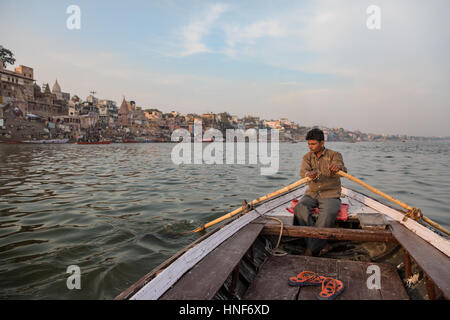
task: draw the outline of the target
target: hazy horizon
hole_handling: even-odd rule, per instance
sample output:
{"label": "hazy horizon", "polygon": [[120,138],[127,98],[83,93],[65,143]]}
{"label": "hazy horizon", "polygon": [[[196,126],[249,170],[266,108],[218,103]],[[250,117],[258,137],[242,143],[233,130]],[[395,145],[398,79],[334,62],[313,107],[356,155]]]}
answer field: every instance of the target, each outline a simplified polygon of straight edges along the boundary
{"label": "hazy horizon", "polygon": [[[183,113],[228,112],[237,116],[254,115],[266,119],[288,118],[304,126],[338,127],[370,133],[404,134],[411,136],[450,136],[448,121],[450,117],[450,22],[448,18],[450,3],[446,0],[429,2],[416,1],[300,1],[137,1],[119,2],[97,1],[45,1],[3,0],[0,4],[0,44],[15,54],[16,65],[32,66],[38,84],[49,83],[51,87],[57,78],[63,91],[85,99],[90,91],[97,91],[96,97],[121,102],[124,96],[144,108],[157,108],[165,112],[176,111]],[[81,8],[81,29],[69,30],[65,24],[70,15],[65,11],[73,3]],[[370,30],[365,23],[370,16],[366,11],[371,4],[381,8],[380,30]]]}

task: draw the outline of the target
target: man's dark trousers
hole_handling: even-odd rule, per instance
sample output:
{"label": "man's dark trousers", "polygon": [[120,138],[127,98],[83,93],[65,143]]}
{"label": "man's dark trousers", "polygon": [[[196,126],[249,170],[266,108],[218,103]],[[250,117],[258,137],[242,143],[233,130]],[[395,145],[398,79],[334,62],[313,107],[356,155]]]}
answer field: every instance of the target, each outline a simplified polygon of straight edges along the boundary
{"label": "man's dark trousers", "polygon": [[[337,214],[339,213],[341,203],[340,198],[319,198],[315,199],[308,195],[304,195],[295,207],[294,210],[295,215],[300,226],[313,226],[321,228],[329,228],[334,226]],[[307,238],[306,241],[307,249],[311,250],[311,252],[316,253],[324,247],[326,243],[326,239],[319,239]],[[311,211],[317,207],[319,208],[319,215],[315,224],[313,220]]]}

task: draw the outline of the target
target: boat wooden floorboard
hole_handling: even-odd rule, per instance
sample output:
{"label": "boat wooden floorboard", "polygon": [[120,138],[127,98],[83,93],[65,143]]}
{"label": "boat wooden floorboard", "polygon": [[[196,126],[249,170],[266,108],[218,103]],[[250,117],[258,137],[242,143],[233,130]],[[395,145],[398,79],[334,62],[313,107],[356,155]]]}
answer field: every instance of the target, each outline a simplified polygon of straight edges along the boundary
{"label": "boat wooden floorboard", "polygon": [[250,223],[237,232],[210,253],[189,271],[170,289],[159,299],[164,300],[205,300],[212,299],[232,271],[240,261],[254,242],[263,228],[263,224],[254,224]]}
{"label": "boat wooden floorboard", "polygon": [[[302,271],[307,270],[315,272],[320,275],[333,277],[343,281],[345,289],[335,300],[405,300],[409,299],[401,280],[394,266],[387,264],[323,258],[292,255],[285,256],[271,256],[264,264],[255,279],[246,292],[243,299],[252,300],[317,300],[317,294],[321,291],[321,286],[294,287],[288,286],[288,278],[296,275]],[[375,265],[380,268],[381,284],[381,289],[368,289],[367,284],[367,280],[374,272],[367,273],[367,270],[370,265]]]}

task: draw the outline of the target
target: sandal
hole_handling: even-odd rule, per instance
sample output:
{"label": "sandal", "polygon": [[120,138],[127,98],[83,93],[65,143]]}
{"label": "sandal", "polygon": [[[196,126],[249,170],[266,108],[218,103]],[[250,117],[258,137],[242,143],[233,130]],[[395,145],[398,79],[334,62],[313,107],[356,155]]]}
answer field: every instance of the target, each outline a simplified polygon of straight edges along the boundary
{"label": "sandal", "polygon": [[323,300],[332,300],[340,294],[344,289],[344,285],[342,281],[332,278],[326,278],[322,283],[322,291],[317,295],[318,299]]}
{"label": "sandal", "polygon": [[303,271],[295,277],[290,277],[288,280],[289,285],[294,286],[301,286],[316,285],[320,285],[326,278],[327,277],[319,276],[315,273],[311,271]]}

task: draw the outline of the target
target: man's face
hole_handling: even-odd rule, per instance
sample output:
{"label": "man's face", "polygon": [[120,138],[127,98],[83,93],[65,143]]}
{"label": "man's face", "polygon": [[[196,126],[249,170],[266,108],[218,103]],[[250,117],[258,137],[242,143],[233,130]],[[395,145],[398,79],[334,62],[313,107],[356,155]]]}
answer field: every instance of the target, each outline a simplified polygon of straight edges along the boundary
{"label": "man's face", "polygon": [[323,150],[324,146],[324,141],[312,140],[308,140],[308,146],[311,152],[317,153]]}

